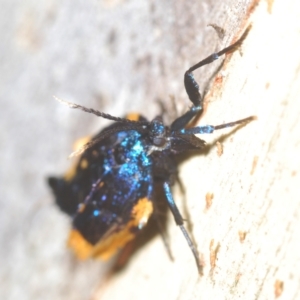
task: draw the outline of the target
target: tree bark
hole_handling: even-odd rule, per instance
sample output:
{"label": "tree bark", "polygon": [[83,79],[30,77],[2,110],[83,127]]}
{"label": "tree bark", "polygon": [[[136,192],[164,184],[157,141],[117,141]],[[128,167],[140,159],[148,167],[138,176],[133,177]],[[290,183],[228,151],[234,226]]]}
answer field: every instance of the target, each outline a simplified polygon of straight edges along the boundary
{"label": "tree bark", "polygon": [[[300,299],[300,263],[300,192],[299,188],[300,150],[299,98],[300,94],[300,5],[296,0],[252,1],[120,1],[52,1],[28,2],[20,6],[16,0],[5,4],[0,20],[7,20],[0,33],[2,37],[0,83],[1,119],[3,154],[0,158],[1,168],[1,223],[0,276],[4,283],[0,289],[0,299],[249,299]],[[159,112],[158,98],[169,110],[173,96],[180,112],[185,111],[190,105],[183,86],[183,75],[185,70],[208,55],[234,42],[251,22],[252,28],[241,49],[210,65],[194,72],[195,77],[205,95],[205,111],[198,123],[216,125],[255,115],[257,120],[236,129],[221,130],[210,136],[200,136],[208,142],[207,152],[187,158],[180,166],[180,176],[185,192],[181,192],[177,184],[173,189],[175,200],[184,216],[188,220],[204,266],[204,274],[200,277],[185,239],[170,216],[167,228],[175,261],[171,262],[158,235],[140,248],[122,271],[107,278],[110,263],[90,262],[77,262],[64,244],[71,221],[57,209],[45,181],[47,175],[63,173],[70,163],[67,159],[73,141],[82,136],[95,133],[107,123],[95,117],[69,109],[52,100],[52,95],[119,116],[131,111],[141,112],[151,119]],[[207,24],[215,24],[224,30],[224,34],[212,28]],[[217,141],[222,144],[223,154],[216,144]]]}

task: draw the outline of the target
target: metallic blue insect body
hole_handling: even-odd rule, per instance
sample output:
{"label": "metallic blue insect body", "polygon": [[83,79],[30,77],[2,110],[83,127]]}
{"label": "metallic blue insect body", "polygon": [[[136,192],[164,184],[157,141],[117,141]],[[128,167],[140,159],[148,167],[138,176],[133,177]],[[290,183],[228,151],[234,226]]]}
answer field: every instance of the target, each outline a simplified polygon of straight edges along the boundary
{"label": "metallic blue insect body", "polygon": [[55,195],[58,206],[65,212],[73,217],[73,229],[70,234],[69,243],[79,258],[98,257],[106,259],[126,245],[146,224],[154,209],[153,204],[156,200],[153,196],[154,185],[159,184],[163,188],[167,203],[174,217],[176,223],[182,231],[191,249],[200,274],[202,269],[198,253],[184,226],[182,217],[173,198],[170,187],[175,181],[177,177],[177,163],[175,159],[179,153],[195,150],[199,151],[205,147],[205,142],[194,134],[212,133],[217,130],[254,120],[250,117],[221,125],[209,125],[187,128],[187,124],[196,116],[203,112],[203,99],[199,91],[199,87],[193,76],[192,72],[204,65],[211,63],[223,54],[235,51],[242,43],[250,28],[248,28],[241,38],[233,44],[217,53],[211,55],[186,71],[184,77],[185,89],[193,106],[184,114],[178,118],[169,126],[165,125],[161,115],[150,121],[141,116],[131,116],[127,118],[119,118],[104,113],[58,99],[72,108],[76,108],[116,122],[103,130],[74,154],[82,154],[75,168],[62,178],[50,177],[49,182]]}

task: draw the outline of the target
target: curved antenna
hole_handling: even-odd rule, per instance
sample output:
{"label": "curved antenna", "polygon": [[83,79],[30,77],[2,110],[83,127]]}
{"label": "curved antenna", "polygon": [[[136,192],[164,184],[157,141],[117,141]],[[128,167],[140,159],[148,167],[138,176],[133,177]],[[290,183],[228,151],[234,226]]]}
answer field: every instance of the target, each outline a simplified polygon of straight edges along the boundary
{"label": "curved antenna", "polygon": [[70,102],[66,101],[55,96],[53,96],[56,100],[70,107],[70,108],[79,109],[85,112],[90,113],[103,118],[114,121],[124,123],[132,123],[136,124],[145,125],[149,123],[150,122],[144,121],[135,121],[124,118],[115,117],[105,113],[95,110],[91,108],[87,108],[83,106]]}

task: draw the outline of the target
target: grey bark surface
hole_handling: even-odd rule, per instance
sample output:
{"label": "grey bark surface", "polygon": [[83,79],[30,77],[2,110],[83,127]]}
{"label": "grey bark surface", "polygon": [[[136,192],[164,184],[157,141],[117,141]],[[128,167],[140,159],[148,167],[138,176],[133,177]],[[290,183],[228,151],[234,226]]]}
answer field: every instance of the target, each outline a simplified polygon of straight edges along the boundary
{"label": "grey bark surface", "polygon": [[[0,299],[226,299],[300,299],[300,174],[300,103],[300,4],[295,0],[253,1],[120,1],[72,0],[32,1],[2,0],[0,14],[0,104],[0,141],[1,145],[0,166]],[[106,277],[111,262],[77,262],[65,245],[71,221],[55,205],[46,181],[48,175],[62,174],[72,162],[67,160],[75,140],[88,134],[93,134],[108,123],[104,120],[68,108],[53,100],[52,95],[119,116],[132,111],[140,112],[152,119],[159,111],[158,98],[169,108],[171,104],[170,95],[174,97],[179,111],[185,111],[190,105],[183,86],[183,73],[188,67],[237,39],[251,22],[252,29],[240,51],[226,57],[224,65],[218,70],[222,60],[195,72],[195,76],[202,90],[207,88],[211,76],[218,71],[205,97],[206,109],[198,124],[220,124],[253,115],[258,119],[237,130],[226,130],[203,138],[211,145],[210,151],[191,157],[180,166],[180,177],[186,192],[184,197],[178,187],[174,187],[174,198],[183,213],[187,206],[194,236],[205,267],[203,277],[198,276],[193,258],[180,231],[170,216],[168,230],[175,261],[170,262],[159,235],[141,248],[123,271],[108,279]],[[225,35],[221,39],[209,24],[216,24],[225,29]],[[212,203],[207,210],[205,198],[208,192],[213,194]],[[224,153],[219,157],[215,141],[221,141]]]}

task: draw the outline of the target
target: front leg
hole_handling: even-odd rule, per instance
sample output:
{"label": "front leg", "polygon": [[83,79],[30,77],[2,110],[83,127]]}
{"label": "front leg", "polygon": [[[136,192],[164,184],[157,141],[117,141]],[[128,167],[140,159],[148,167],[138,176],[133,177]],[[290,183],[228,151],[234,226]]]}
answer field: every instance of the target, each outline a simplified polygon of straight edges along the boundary
{"label": "front leg", "polygon": [[221,56],[227,53],[230,53],[235,51],[239,48],[251,29],[251,26],[249,26],[239,40],[233,44],[227,47],[216,53],[211,54],[206,58],[193,66],[186,71],[184,75],[184,82],[185,88],[190,100],[193,104],[190,110],[175,120],[171,125],[171,130],[176,131],[184,128],[198,113],[202,115],[203,109],[203,98],[199,90],[199,86],[195,80],[192,72],[197,69],[203,66],[211,63],[216,60]]}

